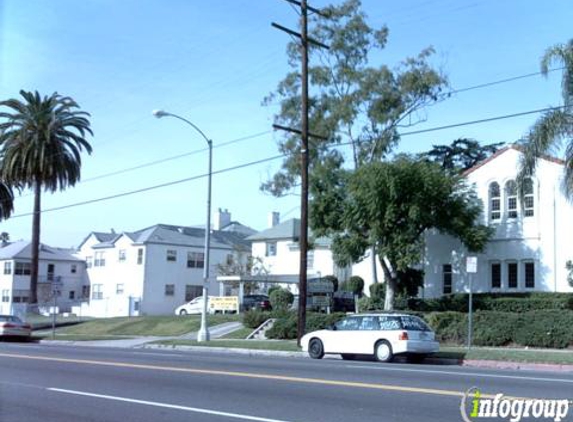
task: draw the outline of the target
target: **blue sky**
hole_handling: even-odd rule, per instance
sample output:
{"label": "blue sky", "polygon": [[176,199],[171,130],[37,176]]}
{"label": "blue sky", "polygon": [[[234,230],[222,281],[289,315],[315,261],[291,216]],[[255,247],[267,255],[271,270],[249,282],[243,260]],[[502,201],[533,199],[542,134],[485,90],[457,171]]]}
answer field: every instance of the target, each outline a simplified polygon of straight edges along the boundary
{"label": "blue sky", "polygon": [[[284,0],[83,0],[0,0],[0,99],[15,97],[20,89],[68,95],[76,99],[82,109],[92,114],[94,154],[84,157],[81,183],[67,191],[44,195],[42,207],[46,210],[205,174],[208,160],[204,140],[179,120],[154,118],[150,111],[161,108],[188,118],[214,141],[213,170],[217,171],[277,155],[277,134],[271,131],[274,108],[261,106],[261,102],[288,70],[285,54],[287,35],[270,27],[271,20],[294,29],[298,15]],[[445,71],[454,90],[539,71],[539,58],[547,46],[568,41],[573,13],[571,0],[475,0],[363,0],[363,7],[372,26],[388,25],[391,32],[387,49],[373,56],[372,65],[384,63],[392,66],[430,45],[437,49],[432,63]],[[206,177],[199,177],[194,180],[138,194],[42,214],[42,241],[53,246],[75,246],[91,231],[132,231],[159,223],[199,225],[205,222]],[[559,104],[560,72],[553,72],[547,80],[539,76],[462,93],[426,110],[426,121],[416,126],[416,130],[538,109]],[[233,218],[256,229],[265,229],[270,211],[280,211],[283,219],[299,216],[299,196],[293,195],[278,199],[259,192],[259,186],[279,168],[280,159],[213,176],[213,209],[228,208]],[[404,137],[399,149],[412,152],[426,151],[433,144],[447,144],[462,136],[485,142],[513,142],[521,137],[538,116],[529,116]],[[7,231],[13,239],[30,239],[32,200],[30,192],[21,192],[13,219],[0,223],[0,231]],[[185,157],[104,178],[100,176],[193,151]],[[317,0],[311,4],[320,8],[329,2]]]}

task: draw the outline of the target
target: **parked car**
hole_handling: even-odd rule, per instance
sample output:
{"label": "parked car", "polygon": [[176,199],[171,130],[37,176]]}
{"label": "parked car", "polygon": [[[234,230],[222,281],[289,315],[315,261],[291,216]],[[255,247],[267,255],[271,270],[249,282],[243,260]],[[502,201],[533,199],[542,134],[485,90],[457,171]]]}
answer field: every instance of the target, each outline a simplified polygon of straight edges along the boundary
{"label": "parked car", "polygon": [[272,309],[272,307],[268,296],[261,294],[255,294],[251,295],[244,295],[241,306],[241,310],[246,311],[251,309],[255,309],[267,311]]}
{"label": "parked car", "polygon": [[11,337],[30,338],[32,329],[31,325],[22,321],[21,319],[15,316],[11,315],[0,315],[0,337]]}
{"label": "parked car", "polygon": [[[203,296],[199,296],[191,300],[191,301],[180,306],[175,309],[175,315],[201,314],[203,309]],[[212,313],[208,306],[207,312]]]}
{"label": "parked car", "polygon": [[326,354],[341,354],[343,359],[353,359],[358,355],[369,355],[382,362],[389,362],[397,355],[406,355],[419,360],[426,356],[439,350],[439,344],[435,339],[435,334],[422,319],[416,316],[405,314],[358,314],[344,318],[327,329],[315,331],[304,335],[301,340],[302,350],[308,353],[311,358],[320,359]]}

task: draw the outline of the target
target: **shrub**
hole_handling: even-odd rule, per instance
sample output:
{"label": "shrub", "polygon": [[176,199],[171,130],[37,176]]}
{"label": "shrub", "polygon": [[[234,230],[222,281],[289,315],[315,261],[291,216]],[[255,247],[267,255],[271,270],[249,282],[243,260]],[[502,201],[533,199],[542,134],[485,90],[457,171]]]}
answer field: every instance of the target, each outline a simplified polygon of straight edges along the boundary
{"label": "shrub", "polygon": [[384,283],[374,283],[376,284],[371,284],[369,287],[370,293],[370,297],[373,298],[382,299],[382,301],[385,297],[386,291],[386,284]]}
{"label": "shrub", "polygon": [[339,281],[337,277],[333,275],[328,275],[326,276],[321,278],[321,281],[325,281],[324,282],[328,281],[332,283],[333,284],[334,292],[338,291],[339,283]]}
{"label": "shrub", "polygon": [[540,311],[529,312],[518,316],[519,322],[513,336],[515,343],[523,346],[538,347],[565,348],[573,344],[573,312],[567,311],[544,310]]}
{"label": "shrub", "polygon": [[256,309],[252,309],[244,313],[243,318],[243,323],[246,327],[254,329],[258,328],[258,327],[272,316],[270,312],[261,311]]}
{"label": "shrub", "polygon": [[374,297],[363,297],[358,300],[358,308],[359,312],[377,311],[384,310],[384,298]]}
{"label": "shrub", "polygon": [[272,308],[278,310],[285,310],[289,309],[292,304],[294,299],[294,295],[289,291],[285,289],[280,288],[273,291],[270,295],[270,300]]}
{"label": "shrub", "polygon": [[460,344],[465,342],[467,337],[467,318],[465,314],[457,312],[435,312],[427,315],[426,320],[430,326],[435,332],[438,340],[443,342]]}
{"label": "shrub", "polygon": [[[293,312],[289,312],[289,313],[276,320],[272,328],[267,331],[266,334],[267,338],[274,339],[295,339],[297,336],[297,314]],[[306,332],[314,331],[326,328],[341,319],[345,315],[342,313],[324,314],[320,313],[311,312],[307,313],[306,326]]]}
{"label": "shrub", "polygon": [[269,296],[271,295],[273,291],[280,290],[281,288],[281,286],[275,285],[271,286],[267,291],[267,295]]}
{"label": "shrub", "polygon": [[352,276],[345,284],[347,291],[350,291],[357,295],[361,295],[363,294],[364,284],[364,280],[359,276]]}

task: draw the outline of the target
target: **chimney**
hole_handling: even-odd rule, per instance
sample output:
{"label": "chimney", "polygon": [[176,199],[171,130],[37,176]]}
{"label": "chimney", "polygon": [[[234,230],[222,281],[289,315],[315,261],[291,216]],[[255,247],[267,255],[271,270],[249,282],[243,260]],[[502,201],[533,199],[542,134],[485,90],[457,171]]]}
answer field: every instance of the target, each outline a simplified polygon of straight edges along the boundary
{"label": "chimney", "polygon": [[214,229],[216,230],[220,230],[231,223],[231,213],[226,209],[222,210],[224,209],[219,208],[217,212],[217,215],[215,221],[215,225]]}
{"label": "chimney", "polygon": [[269,212],[268,221],[268,227],[270,228],[274,227],[280,223],[280,213],[275,211],[274,211],[270,213]]}

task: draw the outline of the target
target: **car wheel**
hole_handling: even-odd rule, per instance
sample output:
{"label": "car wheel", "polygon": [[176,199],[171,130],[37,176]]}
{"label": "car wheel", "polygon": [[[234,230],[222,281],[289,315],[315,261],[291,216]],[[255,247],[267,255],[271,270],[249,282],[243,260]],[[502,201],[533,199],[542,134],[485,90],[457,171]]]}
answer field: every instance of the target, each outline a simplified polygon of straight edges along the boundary
{"label": "car wheel", "polygon": [[322,341],[316,338],[315,338],[310,341],[309,346],[308,352],[310,357],[313,359],[321,359],[324,355],[324,349]]}
{"label": "car wheel", "polygon": [[374,349],[375,353],[373,354],[377,361],[382,362],[388,362],[392,361],[393,357],[394,357],[391,345],[386,340],[382,340],[377,342]]}
{"label": "car wheel", "polygon": [[356,355],[354,354],[341,354],[342,359],[345,360],[354,360],[356,359]]}
{"label": "car wheel", "polygon": [[183,315],[182,316],[189,314],[188,313],[185,309],[181,309],[183,310],[180,310],[179,315]]}

